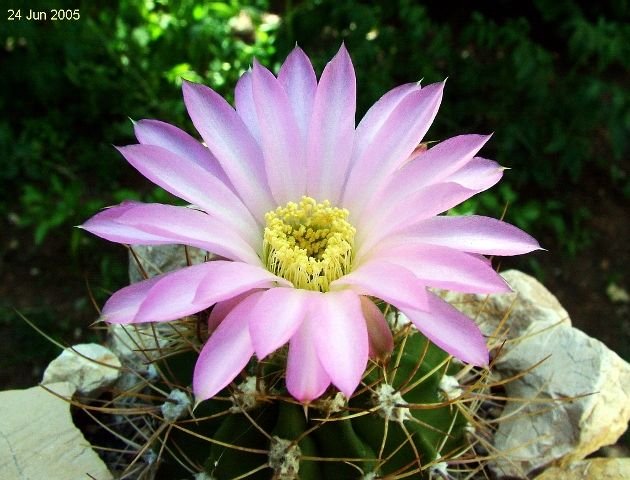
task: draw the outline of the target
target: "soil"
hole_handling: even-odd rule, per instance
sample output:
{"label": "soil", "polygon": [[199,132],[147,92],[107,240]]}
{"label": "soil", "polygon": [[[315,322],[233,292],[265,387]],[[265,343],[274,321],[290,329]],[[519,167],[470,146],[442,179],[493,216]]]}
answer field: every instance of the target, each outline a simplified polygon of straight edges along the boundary
{"label": "soil", "polygon": [[[3,280],[0,286],[0,356],[3,360],[3,367],[0,371],[0,389],[29,387],[41,380],[42,368],[59,353],[59,348],[34,330],[21,318],[21,314],[64,345],[101,340],[102,331],[89,327],[99,315],[89,299],[91,289],[102,300],[108,296],[102,287],[100,260],[105,252],[118,264],[117,278],[108,281],[121,286],[125,280],[126,250],[122,247],[99,241],[98,250],[80,258],[70,255],[66,232],[59,231],[56,237],[49,237],[41,248],[33,247],[30,232],[18,229],[6,217],[0,226],[6,234],[0,240],[0,274]],[[584,222],[583,228],[590,233],[591,243],[572,257],[562,253],[567,250],[552,236],[542,235],[539,239],[547,251],[526,256],[536,260],[539,267],[532,270],[532,262],[526,258],[502,259],[501,269],[519,268],[538,277],[559,299],[570,315],[574,325],[592,336],[601,340],[627,360],[630,360],[630,302],[614,296],[612,290],[629,292],[630,252],[628,245],[630,225],[627,221],[628,202],[613,196],[595,181],[576,191],[571,200],[575,207],[587,205],[593,215]]]}

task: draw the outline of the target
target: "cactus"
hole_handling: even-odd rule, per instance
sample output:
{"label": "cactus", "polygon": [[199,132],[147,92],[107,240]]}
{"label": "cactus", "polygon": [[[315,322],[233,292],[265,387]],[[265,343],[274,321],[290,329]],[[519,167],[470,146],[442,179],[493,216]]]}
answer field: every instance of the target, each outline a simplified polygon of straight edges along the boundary
{"label": "cactus", "polygon": [[202,313],[167,324],[126,327],[144,358],[144,371],[132,373],[123,390],[115,393],[111,405],[117,419],[116,435],[126,438],[127,446],[117,460],[120,478],[184,478],[188,475],[198,479],[304,479],[452,478],[448,470],[469,471],[477,460],[471,442],[477,423],[478,394],[487,389],[486,372],[462,365],[430,342],[389,305],[379,304],[394,331],[395,349],[390,357],[368,365],[359,388],[349,400],[332,388],[323,397],[308,405],[302,405],[288,394],[283,383],[287,349],[282,349],[263,361],[252,360],[243,372],[241,378],[212,399],[194,405],[190,387],[193,368],[197,352],[208,335]]}

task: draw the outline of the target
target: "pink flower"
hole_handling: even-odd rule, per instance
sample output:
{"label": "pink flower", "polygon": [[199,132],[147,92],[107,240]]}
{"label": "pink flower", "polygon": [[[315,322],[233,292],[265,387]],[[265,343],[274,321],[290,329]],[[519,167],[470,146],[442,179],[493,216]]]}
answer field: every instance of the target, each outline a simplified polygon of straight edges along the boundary
{"label": "pink flower", "polygon": [[235,109],[209,87],[185,82],[183,90],[187,111],[208,148],[178,128],[155,120],[141,120],[134,125],[139,144],[118,149],[139,172],[163,188],[196,206],[192,208],[127,202],[98,213],[81,227],[97,235],[119,243],[152,245],[180,243],[205,249],[225,258],[196,265],[128,286],[115,293],[103,307],[102,318],[111,323],[159,322],[178,319],[215,305],[208,322],[215,329],[199,355],[192,386],[199,401],[213,396],[232,381],[255,354],[261,360],[288,342],[286,385],[289,392],[303,403],[321,396],[331,383],[348,397],[357,389],[368,360],[392,349],[392,336],[384,317],[369,296],[397,306],[431,341],[461,360],[481,367],[489,362],[484,338],[473,321],[427,290],[428,286],[466,292],[485,293],[508,292],[509,288],[483,255],[519,255],[540,248],[533,238],[508,223],[481,216],[438,216],[466,199],[494,185],[503,174],[498,163],[475,156],[490,136],[462,135],[444,141],[427,150],[416,148],[434,119],[442,98],[443,82],[422,87],[415,83],[399,86],[381,97],[355,129],[356,76],[347,50],[343,46],[317,79],[310,61],[300,48],[294,48],[276,76],[257,63],[236,84]]}

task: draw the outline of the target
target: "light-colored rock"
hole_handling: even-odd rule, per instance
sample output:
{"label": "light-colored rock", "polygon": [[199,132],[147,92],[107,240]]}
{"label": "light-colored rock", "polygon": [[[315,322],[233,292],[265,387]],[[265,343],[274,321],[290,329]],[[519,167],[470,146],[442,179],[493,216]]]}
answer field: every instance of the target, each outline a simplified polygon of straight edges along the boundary
{"label": "light-colored rock", "polygon": [[[68,401],[61,399],[39,386],[23,390],[13,390],[0,392],[0,477],[4,480],[85,480],[91,478],[98,480],[108,480],[113,478],[103,462],[93,450],[82,434],[73,424]],[[63,382],[46,385],[63,398],[70,398],[76,389],[72,384]]]}
{"label": "light-colored rock", "polygon": [[[188,258],[192,264],[199,264],[212,255],[205,251],[192,247],[185,247],[182,245],[162,245],[158,246],[132,246],[135,257],[130,251],[129,258],[129,275],[131,283],[135,283],[144,279],[145,272],[149,278],[160,274],[179,269],[187,266],[187,262],[186,249],[188,252]],[[142,267],[144,273],[139,268],[138,261]]]}
{"label": "light-colored rock", "polygon": [[[509,319],[501,330],[508,340],[495,362],[493,372],[503,379],[511,378],[542,361],[542,363],[522,377],[505,384],[507,397],[515,399],[506,403],[493,444],[503,455],[489,465],[499,476],[527,477],[531,471],[555,461],[565,464],[583,458],[602,446],[614,443],[626,430],[630,416],[630,365],[603,344],[571,326],[567,313],[553,296],[541,284],[521,272],[509,271],[503,274],[516,293],[506,295],[484,296],[447,294],[446,298],[478,321],[483,331],[488,335],[495,334],[498,325],[509,314]],[[518,399],[532,399],[525,403]]]}
{"label": "light-colored rock", "polygon": [[89,395],[102,388],[112,385],[120,377],[121,363],[117,356],[110,349],[98,344],[91,343],[89,344],[79,344],[67,348],[55,359],[49,364],[44,373],[42,383],[47,384],[59,382],[68,382],[73,384],[81,395]]}
{"label": "light-colored rock", "polygon": [[550,402],[522,404],[518,401],[507,403],[503,415],[505,420],[501,422],[495,437],[495,446],[500,450],[514,452],[509,461],[497,460],[496,469],[508,475],[514,475],[522,471],[527,472],[558,459],[564,464],[584,457],[605,445],[614,444],[627,428],[630,417],[630,366],[602,343],[571,327],[562,325],[555,328],[528,338],[508,350],[497,371],[505,377],[521,372],[548,356],[544,362],[523,377],[506,385],[506,396],[516,398],[539,398]]}
{"label": "light-colored rock", "polygon": [[116,384],[117,390],[129,392],[142,388],[147,385],[147,381],[151,381],[157,379],[157,371],[152,362],[161,356],[162,347],[166,347],[169,341],[160,331],[168,327],[164,324],[140,324],[134,325],[110,324],[108,328],[108,346],[121,360],[125,366]]}
{"label": "light-colored rock", "polygon": [[149,363],[160,356],[160,350],[167,345],[169,341],[164,332],[161,324],[130,324],[126,325],[118,324],[112,324],[108,326],[109,333],[108,346],[119,358],[127,360],[135,359],[146,366]]}
{"label": "light-colored rock", "polygon": [[551,467],[535,478],[535,480],[626,480],[630,479],[630,458],[595,458],[576,462],[564,467]]}

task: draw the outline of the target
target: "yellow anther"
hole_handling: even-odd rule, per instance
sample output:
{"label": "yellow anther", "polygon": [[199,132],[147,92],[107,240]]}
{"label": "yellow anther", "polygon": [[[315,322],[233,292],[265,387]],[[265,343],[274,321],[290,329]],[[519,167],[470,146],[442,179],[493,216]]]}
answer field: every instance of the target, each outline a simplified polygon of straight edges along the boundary
{"label": "yellow anther", "polygon": [[353,243],[356,230],[347,220],[349,214],[347,210],[331,206],[328,200],[318,203],[313,198],[305,196],[297,203],[291,202],[265,214],[266,225],[263,243],[263,260],[268,270],[292,282],[296,288],[326,292],[332,282],[350,271],[353,258]]}

